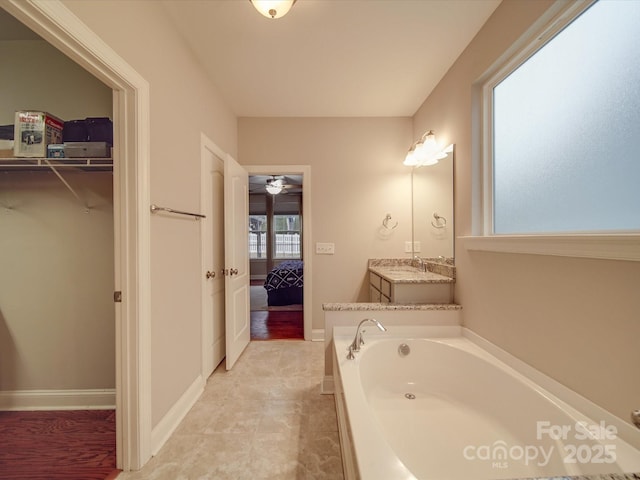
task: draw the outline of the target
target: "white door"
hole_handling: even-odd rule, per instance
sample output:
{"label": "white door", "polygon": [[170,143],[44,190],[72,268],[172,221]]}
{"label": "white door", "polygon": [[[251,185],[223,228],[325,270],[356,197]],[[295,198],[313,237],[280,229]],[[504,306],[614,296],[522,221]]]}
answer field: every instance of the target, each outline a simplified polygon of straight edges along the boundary
{"label": "white door", "polygon": [[225,264],[224,268],[225,274],[226,352],[226,370],[231,369],[250,341],[249,281],[250,277],[249,269],[248,224],[248,172],[227,154],[224,164],[224,202]]}
{"label": "white door", "polygon": [[213,146],[204,144],[202,148],[203,176],[202,210],[206,217],[203,221],[203,241],[202,250],[203,254],[202,271],[204,285],[202,314],[203,318],[203,377],[207,378],[224,358],[225,354],[225,282],[223,273],[224,263],[224,161],[212,150]]}

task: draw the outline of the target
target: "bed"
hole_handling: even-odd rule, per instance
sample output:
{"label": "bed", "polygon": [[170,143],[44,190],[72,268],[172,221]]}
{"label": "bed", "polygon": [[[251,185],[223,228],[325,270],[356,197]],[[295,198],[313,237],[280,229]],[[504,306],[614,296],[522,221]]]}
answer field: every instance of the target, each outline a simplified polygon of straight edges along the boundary
{"label": "bed", "polygon": [[280,263],[268,273],[264,286],[267,292],[269,306],[278,306],[299,304],[303,304],[303,261],[299,260],[287,260]]}

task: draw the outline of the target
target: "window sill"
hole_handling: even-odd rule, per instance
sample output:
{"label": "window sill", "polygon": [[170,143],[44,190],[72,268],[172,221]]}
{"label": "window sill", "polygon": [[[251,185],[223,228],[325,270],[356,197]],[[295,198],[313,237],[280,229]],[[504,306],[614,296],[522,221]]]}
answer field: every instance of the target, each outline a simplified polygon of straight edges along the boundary
{"label": "window sill", "polygon": [[640,235],[635,234],[602,235],[594,234],[583,235],[522,235],[470,236],[458,237],[465,249],[471,251],[479,251],[504,253],[531,254],[615,260],[640,261]]}

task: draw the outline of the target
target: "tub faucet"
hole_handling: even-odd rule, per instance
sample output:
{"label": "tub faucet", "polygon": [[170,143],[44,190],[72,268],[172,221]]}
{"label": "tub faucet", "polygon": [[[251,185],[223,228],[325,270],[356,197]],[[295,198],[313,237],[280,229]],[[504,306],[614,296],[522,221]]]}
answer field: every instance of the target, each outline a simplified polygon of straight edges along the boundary
{"label": "tub faucet", "polygon": [[368,318],[361,321],[358,326],[355,337],[353,341],[349,347],[349,352],[347,356],[348,359],[354,359],[355,357],[354,352],[359,352],[360,348],[364,343],[363,336],[364,330],[361,330],[363,324],[367,322],[373,323],[378,329],[382,331],[386,331],[386,328],[377,320],[373,318]]}

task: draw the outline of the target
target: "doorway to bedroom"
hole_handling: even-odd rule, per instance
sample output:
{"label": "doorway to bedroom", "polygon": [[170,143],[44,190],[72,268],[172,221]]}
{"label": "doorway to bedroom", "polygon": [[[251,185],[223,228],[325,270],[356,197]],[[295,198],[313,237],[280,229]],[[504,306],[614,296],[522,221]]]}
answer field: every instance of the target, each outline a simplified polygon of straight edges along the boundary
{"label": "doorway to bedroom", "polygon": [[270,174],[249,175],[249,219],[250,298],[251,340],[304,339],[304,276],[303,247],[303,175],[292,173],[276,173]]}

